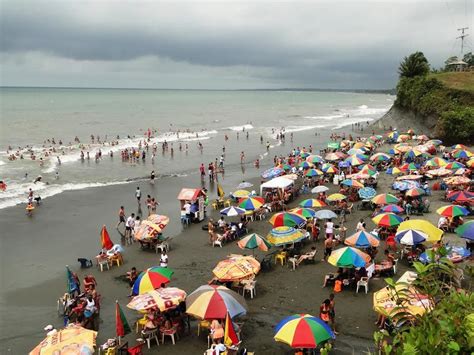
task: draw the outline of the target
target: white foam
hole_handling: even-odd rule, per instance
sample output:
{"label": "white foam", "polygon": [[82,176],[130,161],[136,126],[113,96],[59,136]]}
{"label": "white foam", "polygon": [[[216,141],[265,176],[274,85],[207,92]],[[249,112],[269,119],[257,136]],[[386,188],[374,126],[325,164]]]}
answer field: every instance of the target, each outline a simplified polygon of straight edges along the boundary
{"label": "white foam", "polygon": [[334,130],[339,129],[352,124],[354,123],[371,121],[375,120],[372,118],[369,118],[365,117],[367,118],[362,118],[345,120],[345,121],[333,127],[332,130]]}
{"label": "white foam", "polygon": [[0,160],[0,166],[3,165],[7,164],[6,163],[6,162]]}
{"label": "white foam", "polygon": [[233,131],[237,131],[250,130],[254,128],[251,124],[244,124],[246,125],[236,126],[231,126],[227,128]]}
{"label": "white foam", "polygon": [[7,190],[0,193],[0,210],[8,207],[12,207],[19,204],[26,203],[28,190],[30,187],[34,192],[35,196],[39,196],[43,199],[59,194],[65,191],[69,191],[80,190],[95,187],[101,187],[125,184],[130,183],[126,181],[114,181],[116,182],[100,183],[99,182],[93,183],[69,183],[61,185],[59,184],[46,184],[41,182],[35,183],[15,183],[7,184]]}
{"label": "white foam", "polygon": [[326,125],[308,125],[304,126],[291,126],[285,127],[285,133],[299,132],[302,131],[311,130],[313,129],[327,127]]}
{"label": "white foam", "polygon": [[338,115],[334,115],[316,116],[306,116],[303,118],[308,119],[312,119],[327,120],[331,120],[344,117],[344,115],[340,114],[336,114]]}

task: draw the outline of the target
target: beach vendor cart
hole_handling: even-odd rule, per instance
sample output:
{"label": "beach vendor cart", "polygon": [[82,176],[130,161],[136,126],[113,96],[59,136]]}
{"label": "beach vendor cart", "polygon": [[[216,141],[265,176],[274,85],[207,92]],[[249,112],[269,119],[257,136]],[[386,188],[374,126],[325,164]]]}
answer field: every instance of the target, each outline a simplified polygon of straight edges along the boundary
{"label": "beach vendor cart", "polygon": [[205,210],[205,202],[206,196],[205,192],[201,189],[183,188],[178,195],[177,199],[180,201],[182,219],[185,218],[195,223],[202,222],[205,218],[206,211]]}

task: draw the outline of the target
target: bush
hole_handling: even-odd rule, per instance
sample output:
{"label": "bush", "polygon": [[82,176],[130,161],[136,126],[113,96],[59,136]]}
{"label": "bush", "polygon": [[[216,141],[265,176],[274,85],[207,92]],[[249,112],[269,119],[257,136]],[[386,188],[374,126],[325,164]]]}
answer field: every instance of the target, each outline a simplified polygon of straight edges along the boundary
{"label": "bush", "polygon": [[470,143],[474,142],[474,107],[465,107],[463,108],[459,108],[442,113],[439,122],[438,120],[437,130],[445,139],[449,143],[459,142]]}

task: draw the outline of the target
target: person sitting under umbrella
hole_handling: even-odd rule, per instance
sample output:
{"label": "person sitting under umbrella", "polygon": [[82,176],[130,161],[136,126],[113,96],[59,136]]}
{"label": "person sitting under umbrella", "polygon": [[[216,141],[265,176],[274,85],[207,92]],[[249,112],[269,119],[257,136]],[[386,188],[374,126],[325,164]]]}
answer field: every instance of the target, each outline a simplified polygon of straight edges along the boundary
{"label": "person sitting under umbrella", "polygon": [[219,341],[220,343],[224,337],[224,329],[222,325],[220,320],[215,319],[211,322],[210,329],[210,334],[213,341],[213,343],[217,343]]}
{"label": "person sitting under umbrella", "polygon": [[305,260],[314,260],[315,256],[317,251],[315,247],[311,247],[311,251],[308,252],[304,254],[300,255],[296,262],[296,266],[297,266],[302,262]]}

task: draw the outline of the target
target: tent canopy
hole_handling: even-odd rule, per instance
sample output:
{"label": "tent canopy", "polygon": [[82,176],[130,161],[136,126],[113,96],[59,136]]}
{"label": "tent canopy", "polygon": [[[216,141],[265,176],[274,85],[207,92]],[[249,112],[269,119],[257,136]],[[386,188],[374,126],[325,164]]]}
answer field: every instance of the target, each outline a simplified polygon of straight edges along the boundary
{"label": "tent canopy", "polygon": [[279,177],[277,177],[262,184],[261,183],[260,191],[262,194],[263,189],[284,188],[285,188],[294,184],[294,181],[283,176]]}
{"label": "tent canopy", "polygon": [[180,192],[177,198],[178,200],[185,201],[183,200],[193,201],[197,200],[200,196],[205,196],[205,193],[200,189],[187,188],[183,188]]}

